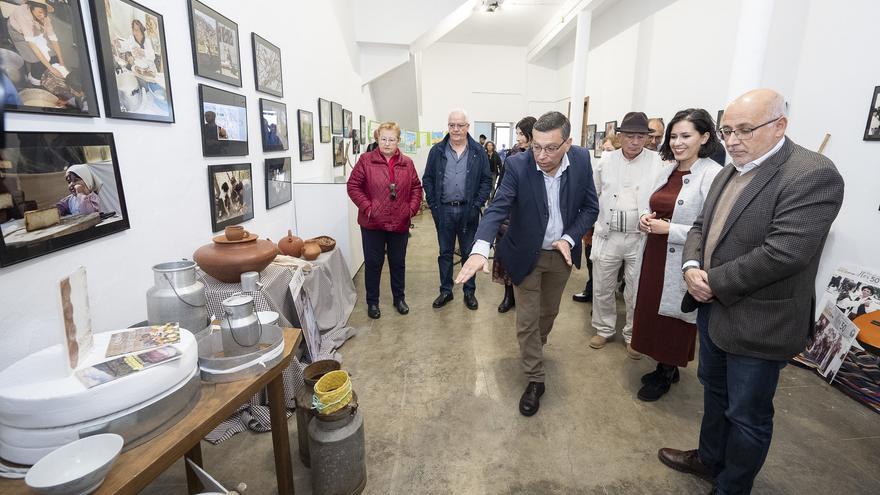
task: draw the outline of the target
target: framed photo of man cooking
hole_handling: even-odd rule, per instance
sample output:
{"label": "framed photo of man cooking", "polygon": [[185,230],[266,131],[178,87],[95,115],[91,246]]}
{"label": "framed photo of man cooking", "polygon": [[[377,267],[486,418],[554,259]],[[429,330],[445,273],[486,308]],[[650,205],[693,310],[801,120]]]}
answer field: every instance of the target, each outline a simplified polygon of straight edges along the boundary
{"label": "framed photo of man cooking", "polygon": [[128,229],[129,223],[113,133],[21,132],[7,132],[3,158],[0,162],[0,266],[7,266]]}
{"label": "framed photo of man cooking", "polygon": [[96,38],[98,58],[104,92],[105,109],[109,117],[115,118],[173,123],[174,117],[163,16],[131,0],[91,0],[91,9]]}
{"label": "framed photo of man cooking", "polygon": [[4,106],[7,111],[94,117],[99,116],[96,92],[85,34],[80,0],[55,1],[41,0],[31,0],[24,2],[14,2],[3,1],[3,26],[7,31],[0,39],[0,64],[5,74],[3,84],[7,89],[4,99]]}

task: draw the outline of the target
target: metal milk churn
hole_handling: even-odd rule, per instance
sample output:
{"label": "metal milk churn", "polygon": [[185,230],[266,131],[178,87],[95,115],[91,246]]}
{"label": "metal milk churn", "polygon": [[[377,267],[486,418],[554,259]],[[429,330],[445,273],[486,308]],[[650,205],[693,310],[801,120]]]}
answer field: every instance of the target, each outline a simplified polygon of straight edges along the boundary
{"label": "metal milk churn", "polygon": [[314,387],[319,379],[329,372],[341,369],[341,365],[338,361],[331,359],[324,359],[309,364],[303,371],[303,385],[295,396],[297,432],[300,460],[307,468],[311,465],[309,449],[309,436],[308,427],[316,412],[313,407]]}
{"label": "metal milk churn", "polygon": [[366,483],[365,449],[363,416],[358,410],[356,398],[351,403],[338,411],[328,415],[317,414],[309,424],[309,449],[311,465],[312,493],[316,495],[353,495],[362,493]]}
{"label": "metal milk churn", "polygon": [[262,335],[262,327],[255,311],[254,300],[252,296],[241,294],[235,294],[222,301],[221,305],[223,314],[221,316],[221,334],[223,351],[227,357],[249,353],[258,350],[257,345]]}
{"label": "metal milk churn", "polygon": [[147,312],[149,325],[161,325],[166,323],[179,322],[179,326],[196,334],[207,327],[209,323],[204,284],[196,279],[196,262],[184,260],[158,264],[152,267],[154,274],[154,286],[147,291]]}

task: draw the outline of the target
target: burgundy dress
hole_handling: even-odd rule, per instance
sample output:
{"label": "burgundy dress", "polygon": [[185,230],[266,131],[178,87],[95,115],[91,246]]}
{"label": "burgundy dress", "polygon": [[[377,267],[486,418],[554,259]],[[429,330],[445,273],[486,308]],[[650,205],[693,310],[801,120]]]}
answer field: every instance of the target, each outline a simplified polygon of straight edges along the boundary
{"label": "burgundy dress", "polygon": [[[668,235],[648,234],[641,267],[640,277],[633,323],[633,334],[631,344],[634,349],[666,365],[685,366],[694,359],[697,326],[679,319],[658,314],[663,287]],[[650,197],[650,209],[657,213],[657,218],[671,219],[675,203],[681,189],[683,176],[691,173],[674,170],[670,176],[666,184]]]}

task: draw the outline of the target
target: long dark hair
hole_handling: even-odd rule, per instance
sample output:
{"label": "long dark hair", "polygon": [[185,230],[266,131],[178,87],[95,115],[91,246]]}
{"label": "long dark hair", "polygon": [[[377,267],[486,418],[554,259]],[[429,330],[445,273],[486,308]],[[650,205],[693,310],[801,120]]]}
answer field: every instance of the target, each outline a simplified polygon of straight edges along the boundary
{"label": "long dark hair", "polygon": [[528,140],[530,143],[532,140],[533,132],[533,127],[537,119],[531,116],[528,116],[518,121],[515,127],[519,129]]}
{"label": "long dark hair", "polygon": [[685,120],[691,122],[694,126],[696,130],[701,136],[708,132],[709,138],[705,144],[701,145],[698,155],[699,158],[703,158],[708,157],[714,154],[720,145],[716,136],[714,120],[706,110],[699,108],[698,109],[691,108],[677,112],[670,122],[666,129],[663,143],[659,151],[661,159],[667,161],[674,160],[674,155],[671,149],[670,140],[670,135],[672,130],[676,123]]}

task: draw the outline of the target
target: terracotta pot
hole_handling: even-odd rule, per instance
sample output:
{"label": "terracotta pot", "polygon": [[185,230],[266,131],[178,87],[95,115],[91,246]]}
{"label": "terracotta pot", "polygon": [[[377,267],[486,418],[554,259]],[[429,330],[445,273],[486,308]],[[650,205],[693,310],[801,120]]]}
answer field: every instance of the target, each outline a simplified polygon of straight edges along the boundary
{"label": "terracotta pot", "polygon": [[303,259],[310,261],[317,259],[321,252],[321,248],[319,244],[315,242],[310,241],[304,243],[302,255]]}
{"label": "terracotta pot", "polygon": [[261,272],[272,262],[278,253],[277,247],[272,241],[256,239],[252,241],[232,243],[223,243],[213,242],[203,246],[195,251],[193,258],[204,272],[220,281],[227,283],[236,283],[240,281],[240,275],[245,272],[252,271]]}
{"label": "terracotta pot", "polygon": [[280,240],[278,243],[278,247],[282,254],[295,257],[300,257],[302,253],[304,241],[299,237],[292,235],[292,231],[288,229],[288,235]]}

